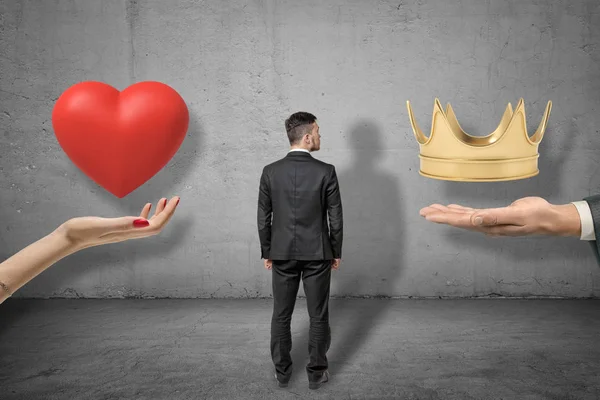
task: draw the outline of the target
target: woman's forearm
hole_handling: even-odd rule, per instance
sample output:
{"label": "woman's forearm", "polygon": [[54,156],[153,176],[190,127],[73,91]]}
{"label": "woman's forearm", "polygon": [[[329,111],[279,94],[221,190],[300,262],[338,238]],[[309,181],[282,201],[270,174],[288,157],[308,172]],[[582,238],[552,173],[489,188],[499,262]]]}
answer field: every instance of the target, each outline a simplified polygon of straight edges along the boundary
{"label": "woman's forearm", "polygon": [[0,282],[4,285],[0,285],[0,303],[4,302],[11,295],[4,289],[6,288],[12,293],[14,293],[27,283],[53,264],[65,257],[79,250],[68,238],[62,229],[58,229],[26,247],[0,264]]}

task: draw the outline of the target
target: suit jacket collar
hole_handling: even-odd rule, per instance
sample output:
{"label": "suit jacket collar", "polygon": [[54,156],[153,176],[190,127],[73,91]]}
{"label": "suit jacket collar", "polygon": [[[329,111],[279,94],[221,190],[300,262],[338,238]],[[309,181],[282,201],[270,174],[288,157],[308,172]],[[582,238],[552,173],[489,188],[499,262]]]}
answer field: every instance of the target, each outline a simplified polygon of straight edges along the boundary
{"label": "suit jacket collar", "polygon": [[286,157],[312,157],[312,155],[310,153],[310,152],[303,150],[291,150],[287,153]]}

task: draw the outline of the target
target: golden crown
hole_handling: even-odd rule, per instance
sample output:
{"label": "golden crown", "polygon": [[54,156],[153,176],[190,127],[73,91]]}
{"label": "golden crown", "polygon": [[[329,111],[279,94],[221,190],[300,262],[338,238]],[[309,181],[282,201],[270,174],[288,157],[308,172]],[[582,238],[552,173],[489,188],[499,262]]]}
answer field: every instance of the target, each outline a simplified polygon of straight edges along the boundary
{"label": "golden crown", "polygon": [[548,102],[544,115],[534,135],[529,137],[527,130],[524,102],[521,97],[514,113],[510,102],[507,107],[496,130],[487,136],[471,136],[463,131],[449,102],[445,112],[436,97],[434,106],[430,136],[426,137],[417,124],[408,100],[407,107],[413,131],[420,147],[420,175],[431,178],[454,181],[471,181],[486,182],[524,179],[538,175],[538,146],[541,141],[545,131],[552,105],[552,101]]}

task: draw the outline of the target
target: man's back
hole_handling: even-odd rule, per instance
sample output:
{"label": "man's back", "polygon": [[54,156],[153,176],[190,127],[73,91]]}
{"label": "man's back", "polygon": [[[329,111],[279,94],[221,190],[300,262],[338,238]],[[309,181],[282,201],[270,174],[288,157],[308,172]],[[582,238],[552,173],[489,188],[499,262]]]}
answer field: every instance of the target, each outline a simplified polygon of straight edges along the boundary
{"label": "man's back", "polygon": [[264,167],[260,178],[257,218],[261,252],[265,268],[272,271],[273,309],[271,324],[271,354],[275,369],[275,376],[281,388],[288,385],[292,372],[290,325],[300,281],[303,281],[310,321],[309,332],[309,361],[306,367],[310,389],[315,389],[329,380],[327,353],[331,340],[329,321],[329,301],[331,270],[339,268],[341,257],[343,226],[342,206],[335,167],[313,158],[309,152],[320,150],[320,137],[319,128],[314,115],[306,112],[298,112],[291,115],[284,123],[291,148],[286,157]]}
{"label": "man's back", "polygon": [[[329,260],[341,257],[342,232],[343,228],[341,201],[335,167],[314,158],[309,152],[296,150],[288,153],[286,157],[266,166],[263,170],[260,183],[258,221],[262,252],[262,258],[277,260]],[[272,210],[272,217],[268,215]]]}

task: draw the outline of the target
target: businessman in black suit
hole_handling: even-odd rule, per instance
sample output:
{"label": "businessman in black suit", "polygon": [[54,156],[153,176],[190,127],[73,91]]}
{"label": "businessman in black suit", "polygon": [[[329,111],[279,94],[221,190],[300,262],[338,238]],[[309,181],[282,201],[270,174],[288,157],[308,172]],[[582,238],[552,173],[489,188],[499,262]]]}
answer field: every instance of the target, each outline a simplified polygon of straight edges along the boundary
{"label": "businessman in black suit", "polygon": [[517,200],[507,207],[484,209],[477,209],[454,204],[446,206],[433,204],[420,210],[420,214],[429,221],[480,232],[490,236],[515,236],[536,235],[559,236],[574,236],[590,242],[592,248],[597,260],[600,264],[600,246],[594,233],[600,228],[600,195],[592,195],[581,200],[561,205],[551,204],[541,197],[527,197]]}
{"label": "businessman in black suit", "polygon": [[271,355],[276,371],[275,375],[280,387],[286,387],[292,374],[291,345],[291,321],[301,277],[303,282],[310,322],[308,348],[310,360],[306,367],[310,389],[316,389],[329,378],[327,354],[331,340],[329,321],[329,303],[331,268],[338,269],[341,261],[343,232],[343,216],[341,199],[335,167],[314,158],[310,153],[320,149],[319,127],[313,114],[298,111],[284,122],[291,148],[285,157],[264,167],[260,180],[257,219],[262,258],[266,269],[272,270],[272,285],[274,304],[271,326]]}

